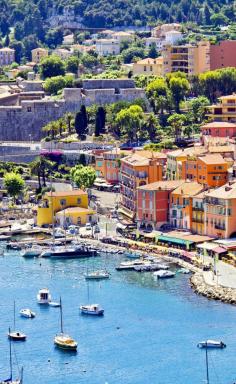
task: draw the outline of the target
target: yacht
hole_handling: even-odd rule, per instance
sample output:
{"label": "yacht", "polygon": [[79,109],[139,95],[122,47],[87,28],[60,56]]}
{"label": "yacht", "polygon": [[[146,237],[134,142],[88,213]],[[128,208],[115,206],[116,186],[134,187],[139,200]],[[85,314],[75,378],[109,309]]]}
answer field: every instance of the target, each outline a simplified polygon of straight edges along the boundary
{"label": "yacht", "polygon": [[[20,378],[14,380],[13,377],[13,363],[12,365],[13,360],[12,355],[11,338],[9,338],[10,354],[9,358],[10,368],[10,375],[8,379],[2,380],[1,379],[0,384],[22,384],[23,382],[23,368],[21,369]],[[9,327],[9,331],[8,334],[11,334],[11,331]]]}
{"label": "yacht", "polygon": [[8,337],[8,338],[14,341],[25,341],[27,336],[23,333],[19,331],[16,331],[16,324],[15,307],[15,300],[14,303],[14,331],[11,331],[9,328]]}
{"label": "yacht", "polygon": [[37,295],[37,300],[38,304],[44,305],[48,305],[51,301],[51,295],[49,289],[45,288],[40,290],[39,291]]}
{"label": "yacht", "polygon": [[222,349],[226,347],[226,344],[221,341],[213,340],[205,340],[207,341],[202,341],[197,344],[198,347],[201,348],[215,348]]}
{"label": "yacht", "polygon": [[61,332],[55,336],[54,341],[54,343],[58,348],[69,351],[76,351],[78,343],[72,338],[67,334],[64,333],[63,328],[62,306],[62,302],[60,297],[60,316],[61,328]]}
{"label": "yacht", "polygon": [[91,315],[96,316],[103,316],[104,314],[104,309],[99,306],[101,305],[97,304],[91,304],[89,305],[82,305],[80,306],[80,310],[81,314]]}
{"label": "yacht", "polygon": [[119,271],[124,270],[132,270],[137,266],[146,265],[147,263],[141,260],[135,260],[133,261],[121,262],[119,266],[115,268]]}
{"label": "yacht", "polygon": [[20,310],[20,313],[21,317],[30,318],[34,318],[36,316],[35,312],[34,312],[29,309],[24,309]]}
{"label": "yacht", "polygon": [[51,250],[50,257],[51,258],[62,258],[66,259],[73,258],[77,258],[92,257],[97,255],[97,251],[96,250],[89,247],[83,246],[79,246],[77,247],[59,247],[54,249],[56,250]]}
{"label": "yacht", "polygon": [[21,254],[22,256],[27,258],[28,256],[28,258],[32,257],[36,257],[40,256],[40,255],[42,252],[42,248],[40,246],[36,245],[33,245],[29,248],[27,248],[21,252]]}
{"label": "yacht", "polygon": [[157,279],[171,278],[175,277],[175,273],[171,271],[167,270],[160,270],[155,272],[154,271],[153,276],[159,278]]}
{"label": "yacht", "polygon": [[98,271],[89,272],[86,274],[85,275],[85,279],[88,280],[96,280],[109,279],[110,277],[110,273],[105,270],[96,270]]}

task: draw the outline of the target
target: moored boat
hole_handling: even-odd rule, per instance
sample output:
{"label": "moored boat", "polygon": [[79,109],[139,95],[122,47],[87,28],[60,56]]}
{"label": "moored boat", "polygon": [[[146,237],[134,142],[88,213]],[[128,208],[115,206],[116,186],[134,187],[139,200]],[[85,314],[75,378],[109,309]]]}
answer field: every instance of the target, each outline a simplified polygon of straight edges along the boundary
{"label": "moored boat", "polygon": [[64,333],[63,328],[62,306],[62,302],[60,297],[60,318],[61,328],[61,332],[55,336],[54,340],[54,344],[59,348],[68,351],[76,351],[78,343],[70,336],[69,335]]}
{"label": "moored boat", "polygon": [[19,312],[21,316],[21,317],[30,318],[34,318],[36,316],[35,312],[34,312],[27,308],[28,309],[23,309],[19,311],[21,312]]}
{"label": "moored boat", "polygon": [[[21,369],[20,378],[14,380],[13,378],[13,374],[12,355],[11,338],[9,338],[10,356],[10,360],[9,358],[10,364],[10,374],[9,378],[2,381],[0,381],[0,384],[22,384],[23,382],[23,368]],[[11,334],[11,329],[9,328],[8,334]]]}
{"label": "moored boat", "polygon": [[40,256],[40,255],[42,252],[42,248],[40,246],[36,245],[32,245],[32,247],[28,248],[27,247],[24,251],[23,249],[21,253],[22,256],[27,258],[36,257]]}
{"label": "moored boat", "polygon": [[38,304],[44,305],[48,305],[51,301],[51,295],[49,289],[45,288],[40,290],[39,291],[37,295],[37,300]]}
{"label": "moored boat", "polygon": [[62,258],[66,259],[73,258],[80,258],[91,257],[96,256],[97,252],[96,250],[89,248],[91,247],[80,246],[78,247],[59,247],[54,250],[51,251],[50,258]]}
{"label": "moored boat", "polygon": [[15,307],[15,300],[14,303],[14,331],[11,331],[9,327],[8,338],[14,341],[25,341],[27,336],[23,333],[19,331],[16,331],[16,324]]}
{"label": "moored boat", "polygon": [[175,273],[171,271],[167,270],[160,270],[158,271],[153,273],[153,276],[159,278],[157,279],[171,278],[175,277]]}
{"label": "moored boat", "polygon": [[105,270],[99,270],[91,272],[85,274],[85,279],[88,280],[96,280],[109,279],[110,277],[110,273]]}
{"label": "moored boat", "polygon": [[226,344],[224,342],[216,340],[205,340],[207,341],[202,341],[197,344],[198,347],[201,348],[215,348],[222,349],[226,347]]}
{"label": "moored boat", "polygon": [[91,304],[89,305],[82,305],[80,306],[80,310],[81,314],[91,315],[96,316],[103,316],[104,314],[104,309],[98,304]]}

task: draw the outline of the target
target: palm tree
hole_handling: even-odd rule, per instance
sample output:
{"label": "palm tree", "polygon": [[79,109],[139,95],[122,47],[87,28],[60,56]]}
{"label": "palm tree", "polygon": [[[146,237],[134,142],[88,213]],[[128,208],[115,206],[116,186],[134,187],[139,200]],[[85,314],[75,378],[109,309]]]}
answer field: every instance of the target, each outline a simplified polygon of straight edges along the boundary
{"label": "palm tree", "polygon": [[37,157],[34,161],[30,163],[30,167],[31,175],[37,175],[38,179],[38,189],[40,190],[42,189],[41,180],[41,170],[40,161],[40,157]]}
{"label": "palm tree", "polygon": [[72,123],[72,119],[73,121],[74,116],[73,114],[69,112],[69,114],[68,112],[65,116],[65,118],[67,125],[67,129],[69,134],[71,133]]}
{"label": "palm tree", "polygon": [[52,162],[43,156],[39,156],[30,164],[31,172],[31,174],[36,174],[38,178],[38,183],[40,191],[42,189],[41,178],[43,179],[43,186],[46,187],[46,171],[52,169]]}

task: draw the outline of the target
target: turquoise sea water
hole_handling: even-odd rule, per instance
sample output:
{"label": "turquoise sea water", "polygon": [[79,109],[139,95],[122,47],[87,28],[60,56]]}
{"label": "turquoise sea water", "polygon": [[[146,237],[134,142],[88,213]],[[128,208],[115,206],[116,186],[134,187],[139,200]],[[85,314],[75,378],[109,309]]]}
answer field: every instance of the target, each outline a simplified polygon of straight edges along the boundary
{"label": "turquoise sea water", "polygon": [[[12,251],[0,259],[0,344],[1,348],[0,363],[0,379],[8,378],[8,341],[6,335],[8,328],[13,322],[13,301],[16,300],[17,314],[17,328],[28,335],[26,343],[13,343],[19,364],[24,366],[24,384],[74,384],[78,383],[97,384],[199,384],[205,382],[205,354],[195,346],[198,342],[207,338],[221,339],[228,345],[225,350],[209,351],[210,383],[233,384],[236,379],[235,357],[236,353],[236,308],[195,295],[188,284],[189,276],[179,274],[176,278],[163,281],[154,281],[151,274],[140,274],[132,272],[116,272],[114,268],[120,261],[120,256],[110,255],[87,260],[52,261],[48,259],[23,259],[18,252]],[[39,288],[49,287],[55,301],[62,295],[65,330],[78,341],[78,353],[69,354],[54,347],[53,339],[59,328],[59,308],[37,306],[36,297]],[[89,283],[89,287],[91,302],[102,304],[105,310],[105,316],[101,318],[86,317],[79,314],[79,305],[87,303],[87,286],[83,276],[88,266],[104,267],[105,262],[111,273],[111,280],[99,282],[93,281]],[[37,313],[36,319],[23,319],[18,316],[18,310],[29,307]]]}

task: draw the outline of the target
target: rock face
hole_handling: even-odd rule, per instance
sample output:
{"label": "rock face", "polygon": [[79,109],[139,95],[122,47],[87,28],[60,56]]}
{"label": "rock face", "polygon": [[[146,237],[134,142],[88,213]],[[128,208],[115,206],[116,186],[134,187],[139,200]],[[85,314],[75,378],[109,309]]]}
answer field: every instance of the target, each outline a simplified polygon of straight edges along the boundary
{"label": "rock face", "polygon": [[191,285],[195,292],[204,296],[210,299],[219,300],[226,303],[232,304],[236,304],[236,289],[231,288],[227,288],[220,286],[211,286],[207,284],[204,280],[203,275],[199,273],[195,273],[192,277],[191,275],[190,281]]}

